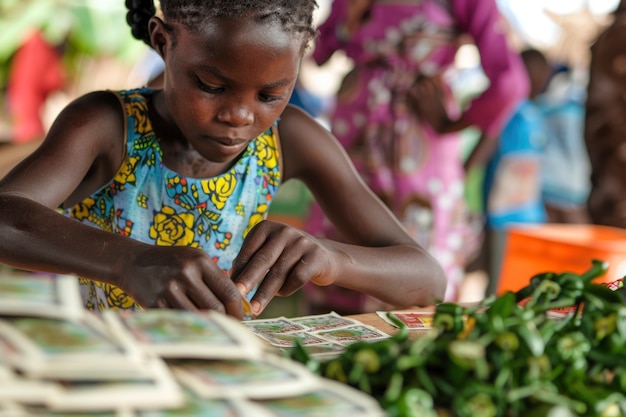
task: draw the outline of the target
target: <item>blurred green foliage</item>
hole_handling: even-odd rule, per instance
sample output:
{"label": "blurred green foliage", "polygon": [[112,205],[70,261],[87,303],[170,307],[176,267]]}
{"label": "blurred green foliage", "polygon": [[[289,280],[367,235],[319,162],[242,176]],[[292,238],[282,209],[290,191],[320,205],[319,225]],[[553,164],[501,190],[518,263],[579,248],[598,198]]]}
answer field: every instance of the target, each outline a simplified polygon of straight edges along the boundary
{"label": "blurred green foliage", "polygon": [[59,45],[66,41],[64,52],[68,68],[71,72],[80,56],[114,56],[123,61],[128,61],[136,58],[138,51],[146,46],[133,38],[125,19],[126,9],[122,0],[1,0],[0,5],[0,89],[5,86],[11,58],[19,47],[27,34],[34,29],[40,29],[52,44]]}

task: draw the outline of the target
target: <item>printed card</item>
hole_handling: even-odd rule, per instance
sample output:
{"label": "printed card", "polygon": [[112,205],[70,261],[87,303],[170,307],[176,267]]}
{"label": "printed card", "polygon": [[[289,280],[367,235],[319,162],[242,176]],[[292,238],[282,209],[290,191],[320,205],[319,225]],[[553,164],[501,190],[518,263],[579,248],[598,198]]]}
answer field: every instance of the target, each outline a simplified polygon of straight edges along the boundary
{"label": "printed card", "polygon": [[65,412],[114,412],[121,409],[165,410],[178,408],[184,406],[185,399],[182,390],[163,360],[159,358],[151,358],[146,365],[150,376],[142,379],[107,381],[64,381],[59,391],[47,401],[46,405],[50,411]]}
{"label": "printed card", "polygon": [[382,417],[386,415],[377,402],[372,397],[346,385],[326,379],[319,388],[302,395],[291,397],[255,401],[259,408],[274,417],[285,416],[311,417],[330,416],[371,417]]}
{"label": "printed card", "polygon": [[103,311],[103,317],[114,333],[124,340],[137,345],[147,351],[165,358],[240,358],[259,357],[262,352],[262,344],[251,332],[238,321],[232,318],[214,311],[200,313],[178,310],[158,309],[139,311]]}
{"label": "printed card", "polygon": [[327,343],[323,344],[316,344],[305,346],[304,347],[310,356],[320,359],[330,359],[334,357],[338,356],[345,351],[345,346],[333,343]]}
{"label": "printed card", "polygon": [[0,417],[32,417],[36,415],[30,414],[23,408],[19,405],[17,403],[7,402],[0,401]]}
{"label": "printed card", "polygon": [[44,407],[32,406],[26,406],[23,414],[10,417],[137,417],[133,410],[123,409],[114,411],[100,412],[73,412],[69,413],[50,410]]}
{"label": "printed card", "polygon": [[73,319],[81,317],[84,311],[76,277],[61,275],[57,276],[41,275],[29,273],[6,273],[0,273],[0,316],[26,316]]}
{"label": "printed card", "polygon": [[313,315],[294,318],[290,319],[291,321],[306,327],[308,331],[314,332],[318,331],[329,330],[362,324],[355,320],[343,317],[334,312],[332,312],[327,314]]}
{"label": "printed card", "polygon": [[123,343],[102,330],[102,324],[96,316],[88,314],[81,320],[64,320],[35,317],[7,317],[0,320],[0,344],[5,352],[6,363],[24,373],[26,377],[75,380],[88,378],[97,379],[140,378],[145,374],[145,355],[134,346]]}
{"label": "printed card", "polygon": [[286,333],[260,333],[257,335],[274,346],[283,348],[296,346],[296,342],[299,342],[303,346],[307,347],[315,345],[323,345],[328,344],[328,340],[322,338],[310,333],[300,331],[302,332]]}
{"label": "printed card", "polygon": [[25,378],[13,372],[10,368],[0,365],[0,403],[41,404],[45,402],[59,388],[57,384],[47,381],[36,380]]}
{"label": "printed card", "polygon": [[316,335],[331,342],[337,343],[342,345],[346,345],[364,340],[367,341],[374,341],[389,338],[389,335],[375,328],[361,324],[360,325],[332,330],[322,331],[314,333]]}
{"label": "printed card", "polygon": [[308,391],[319,382],[318,378],[305,367],[299,363],[276,356],[268,355],[262,358],[233,360],[202,360],[184,361],[171,364],[171,368],[175,376],[183,385],[201,397],[212,398],[273,398],[301,394]]}
{"label": "printed card", "polygon": [[249,403],[239,400],[216,398],[203,398],[193,393],[186,389],[183,389],[185,396],[185,403],[183,407],[167,410],[138,410],[132,417],[252,417],[263,417],[265,416],[255,414],[255,410],[250,407]]}
{"label": "printed card", "polygon": [[[409,330],[428,330],[432,328],[434,313],[424,312],[392,312],[396,317],[406,325]],[[377,312],[377,315],[392,326],[398,327],[398,325],[389,319],[388,312]]]}
{"label": "printed card", "polygon": [[264,334],[281,334],[305,331],[309,328],[284,317],[277,317],[279,318],[265,319],[259,319],[242,322],[248,329],[257,334],[263,335]]}

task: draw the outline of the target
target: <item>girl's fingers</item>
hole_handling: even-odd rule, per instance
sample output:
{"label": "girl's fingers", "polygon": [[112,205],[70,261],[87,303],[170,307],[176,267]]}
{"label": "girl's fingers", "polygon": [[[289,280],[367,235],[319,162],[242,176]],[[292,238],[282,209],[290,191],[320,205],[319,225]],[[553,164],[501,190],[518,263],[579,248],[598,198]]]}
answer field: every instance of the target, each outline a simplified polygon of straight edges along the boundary
{"label": "girl's fingers", "polygon": [[187,292],[190,299],[199,309],[208,310],[213,310],[225,313],[239,318],[243,318],[243,306],[241,300],[241,295],[237,288],[227,276],[221,276],[219,279],[208,282],[204,282],[205,285]]}
{"label": "girl's fingers", "polygon": [[167,304],[169,308],[182,309],[192,311],[197,311],[200,309],[190,301],[186,294],[182,291],[168,291],[165,295],[164,299]]}

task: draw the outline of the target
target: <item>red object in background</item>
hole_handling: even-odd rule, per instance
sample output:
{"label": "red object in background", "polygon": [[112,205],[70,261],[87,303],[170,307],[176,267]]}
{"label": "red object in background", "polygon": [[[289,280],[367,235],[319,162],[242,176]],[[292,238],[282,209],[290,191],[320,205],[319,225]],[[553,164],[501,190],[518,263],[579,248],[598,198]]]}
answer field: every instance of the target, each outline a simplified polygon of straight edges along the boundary
{"label": "red object in background", "polygon": [[9,113],[13,132],[12,141],[18,143],[22,143],[41,138],[45,133],[42,117],[42,111],[49,95],[63,87],[65,79],[62,57],[56,48],[45,40],[40,32],[34,32],[17,51],[13,58],[9,74],[7,96]]}

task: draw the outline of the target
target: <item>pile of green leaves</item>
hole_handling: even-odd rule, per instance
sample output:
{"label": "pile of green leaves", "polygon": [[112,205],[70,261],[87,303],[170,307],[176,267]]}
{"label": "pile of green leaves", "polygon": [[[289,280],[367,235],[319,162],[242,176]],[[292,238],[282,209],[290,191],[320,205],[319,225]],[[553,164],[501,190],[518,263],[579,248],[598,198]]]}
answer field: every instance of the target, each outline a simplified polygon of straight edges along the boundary
{"label": "pile of green leaves", "polygon": [[[385,341],[352,343],[339,357],[324,361],[315,360],[299,345],[291,352],[291,356],[322,376],[349,384],[375,397],[391,417],[436,416],[439,409],[458,417],[475,416],[487,417],[506,416],[626,416],[626,305],[618,293],[591,281],[607,272],[607,264],[594,260],[592,266],[586,273],[545,273],[532,277],[528,286],[515,293],[511,292],[487,299],[475,306],[467,308],[454,303],[440,303],[436,307],[432,331],[422,337],[410,339],[408,330],[396,319],[400,331]],[[569,314],[555,318],[550,310],[573,306]]]}

